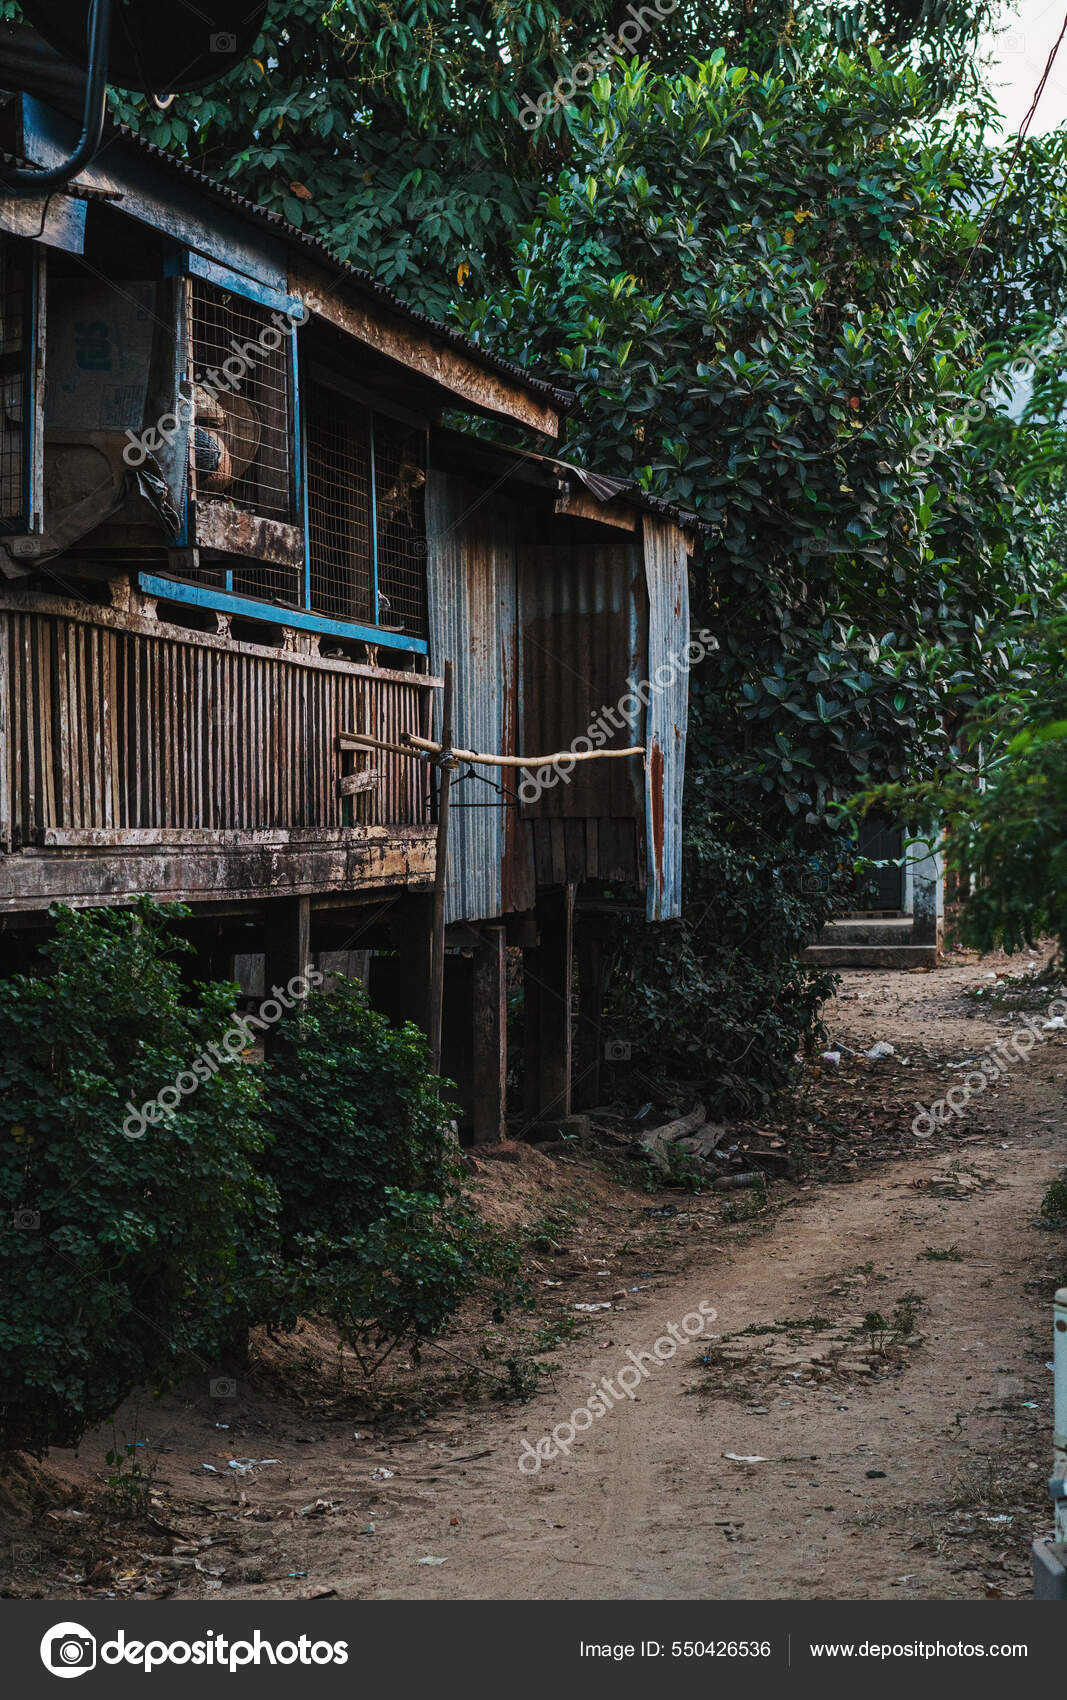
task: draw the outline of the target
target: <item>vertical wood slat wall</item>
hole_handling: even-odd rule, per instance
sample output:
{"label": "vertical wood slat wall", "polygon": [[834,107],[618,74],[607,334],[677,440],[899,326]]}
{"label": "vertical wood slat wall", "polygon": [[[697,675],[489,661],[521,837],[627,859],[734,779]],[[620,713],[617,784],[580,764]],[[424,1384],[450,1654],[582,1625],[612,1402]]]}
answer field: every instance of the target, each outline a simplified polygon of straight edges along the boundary
{"label": "vertical wood slat wall", "polygon": [[[334,740],[342,730],[367,730],[394,742],[401,731],[420,732],[420,701],[428,686],[414,674],[410,684],[292,660],[282,653],[251,654],[198,643],[196,633],[157,636],[41,613],[0,609],[0,845],[29,844],[45,828],[336,829],[344,824],[336,783],[342,769]],[[428,790],[423,767],[410,759],[381,754],[382,783],[361,798],[360,825],[429,825]]]}

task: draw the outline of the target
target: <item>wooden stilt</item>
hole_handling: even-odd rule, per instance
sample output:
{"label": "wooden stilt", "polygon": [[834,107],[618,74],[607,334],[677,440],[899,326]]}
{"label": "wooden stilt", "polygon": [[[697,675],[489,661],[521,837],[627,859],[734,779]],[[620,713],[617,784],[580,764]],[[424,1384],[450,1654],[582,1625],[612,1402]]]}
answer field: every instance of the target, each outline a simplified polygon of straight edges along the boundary
{"label": "wooden stilt", "polygon": [[507,1028],[506,1019],[506,957],[504,928],[500,926],[486,929],[484,943],[475,951],[473,986],[473,1135],[475,1143],[495,1142],[506,1135]]}
{"label": "wooden stilt", "polygon": [[524,950],[524,990],[526,1037],[527,1099],[529,1113],[539,1120],[557,1121],[571,1114],[572,1043],[571,1030],[571,981],[573,954],[574,885],[538,893],[537,912],[539,943],[536,949]]}
{"label": "wooden stilt", "polygon": [[400,959],[403,987],[403,1019],[412,1021],[425,1033],[429,1034],[433,930],[433,897],[431,893],[413,893],[402,899],[391,913],[388,921],[390,937]]}
{"label": "wooden stilt", "polygon": [[[440,1073],[444,982],[444,952],[445,906],[448,854],[448,827],[451,774],[449,767],[444,766],[440,769],[434,894],[433,899],[433,933],[429,1019],[429,1033],[431,1068],[436,1073]],[[453,663],[449,660],[444,662],[442,706],[442,748],[447,750],[451,748],[453,709]]]}
{"label": "wooden stilt", "polygon": [[[311,901],[309,896],[272,900],[268,906],[265,934],[266,972],[266,998],[272,998],[272,988],[277,985],[284,991],[293,977],[305,977],[311,964]],[[268,1054],[277,1046],[279,1027],[275,1023],[264,1035],[264,1049]]]}
{"label": "wooden stilt", "polygon": [[587,1110],[600,1103],[600,1068],[602,1053],[602,1014],[606,983],[604,946],[596,920],[587,918],[575,923],[575,949],[579,987],[578,1018],[575,1036],[575,1069],[572,1095],[576,1109]]}

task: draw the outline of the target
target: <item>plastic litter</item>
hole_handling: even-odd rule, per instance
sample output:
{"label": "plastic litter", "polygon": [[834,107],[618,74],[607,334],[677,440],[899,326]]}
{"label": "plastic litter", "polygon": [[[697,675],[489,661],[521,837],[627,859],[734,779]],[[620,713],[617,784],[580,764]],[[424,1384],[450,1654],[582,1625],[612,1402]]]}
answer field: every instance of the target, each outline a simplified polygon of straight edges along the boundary
{"label": "plastic litter", "polygon": [[385,1480],[394,1478],[395,1472],[384,1466],[377,1466],[370,1473],[370,1480]]}
{"label": "plastic litter", "polygon": [[760,1455],[742,1455],[731,1452],[725,1452],[721,1455],[726,1459],[746,1464],[753,1464],[772,1461],[767,1458]]}
{"label": "plastic litter", "polygon": [[881,1060],[887,1057],[895,1055],[895,1047],[891,1044],[884,1041],[877,1041],[865,1054],[869,1060]]}
{"label": "plastic litter", "polygon": [[841,1052],[836,1050],[822,1052],[821,1061],[832,1066],[838,1066],[841,1061]]}
{"label": "plastic litter", "polygon": [[572,1306],[573,1310],[589,1313],[604,1311],[609,1311],[613,1308],[610,1302],[605,1301],[597,1303],[577,1303]]}
{"label": "plastic litter", "polygon": [[417,1561],[420,1565],[439,1566],[445,1564],[448,1560],[444,1557],[440,1557],[431,1555],[426,1555]]}

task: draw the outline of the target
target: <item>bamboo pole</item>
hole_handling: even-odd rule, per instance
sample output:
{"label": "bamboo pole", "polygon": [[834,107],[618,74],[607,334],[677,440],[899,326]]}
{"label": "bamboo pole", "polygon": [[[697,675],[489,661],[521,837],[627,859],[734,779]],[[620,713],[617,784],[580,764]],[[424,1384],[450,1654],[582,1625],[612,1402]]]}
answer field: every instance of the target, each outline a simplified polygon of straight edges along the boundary
{"label": "bamboo pole", "polygon": [[404,745],[399,745],[380,740],[369,734],[346,732],[339,734],[339,747],[375,748],[419,759],[436,757],[449,750],[455,764],[464,762],[497,767],[532,768],[552,766],[561,761],[577,762],[590,760],[627,758],[645,753],[645,746],[587,751],[561,751],[550,755],[528,756],[488,754],[457,748],[430,740],[411,733],[403,733]]}
{"label": "bamboo pole", "polygon": [[[447,870],[451,765],[443,762],[440,767],[435,873],[433,901],[429,1026],[431,1070],[439,1074],[441,1065],[444,976],[445,901]],[[451,743],[453,712],[453,663],[449,660],[444,663],[441,730],[442,745],[438,747],[447,750]]]}

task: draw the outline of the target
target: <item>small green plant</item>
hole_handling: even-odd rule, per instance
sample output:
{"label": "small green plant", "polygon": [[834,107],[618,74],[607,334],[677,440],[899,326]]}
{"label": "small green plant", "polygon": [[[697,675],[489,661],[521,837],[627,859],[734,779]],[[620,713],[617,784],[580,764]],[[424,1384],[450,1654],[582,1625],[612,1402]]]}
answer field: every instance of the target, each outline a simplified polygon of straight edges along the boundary
{"label": "small green plant", "polygon": [[566,1341],[572,1339],[581,1331],[582,1325],[577,1317],[562,1312],[558,1317],[551,1318],[542,1325],[533,1336],[533,1348],[538,1351],[551,1351]]}
{"label": "small green plant", "polygon": [[[142,1512],[148,1505],[155,1478],[155,1467],[148,1457],[148,1443],[146,1439],[136,1440],[118,1439],[113,1418],[110,1424],[113,1442],[105,1455],[105,1461],[111,1470],[105,1485],[105,1491],[111,1510],[122,1515],[131,1516]],[[137,1456],[143,1450],[144,1457]]]}
{"label": "small green plant", "polygon": [[1061,1228],[1067,1226],[1067,1171],[1051,1183],[1043,1196],[1041,1208],[1042,1226],[1049,1228]]}
{"label": "small green plant", "polygon": [[541,1380],[549,1370],[549,1366],[542,1364],[533,1358],[511,1355],[504,1360],[503,1373],[498,1374],[492,1397],[504,1401],[527,1402],[535,1396]]}
{"label": "small green plant", "polygon": [[955,1245],[945,1248],[925,1247],[923,1251],[917,1255],[917,1260],[935,1262],[962,1262],[965,1254]]}
{"label": "small green plant", "polygon": [[865,1314],[861,1331],[869,1337],[871,1350],[881,1356],[886,1356],[895,1348],[900,1346],[914,1331],[918,1313],[924,1301],[918,1293],[909,1290],[897,1301],[892,1316],[889,1320],[879,1311],[873,1310]]}

